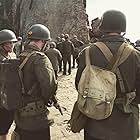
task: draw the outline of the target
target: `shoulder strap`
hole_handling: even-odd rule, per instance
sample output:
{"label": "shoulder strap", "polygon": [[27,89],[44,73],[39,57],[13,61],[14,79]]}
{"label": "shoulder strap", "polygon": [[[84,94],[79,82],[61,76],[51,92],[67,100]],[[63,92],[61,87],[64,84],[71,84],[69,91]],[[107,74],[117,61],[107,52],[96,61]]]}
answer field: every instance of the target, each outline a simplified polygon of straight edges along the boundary
{"label": "shoulder strap", "polygon": [[[128,57],[134,49],[133,46],[132,46],[127,43],[123,43],[120,47],[118,51],[118,55],[116,52],[116,60],[119,55],[120,57],[120,59],[118,59],[118,66],[122,64]],[[113,58],[113,55],[109,48],[102,42],[96,42],[95,45],[96,46],[99,48],[109,62],[112,60],[110,59],[114,59],[115,62],[115,58]],[[113,68],[114,69],[115,69],[117,62],[116,63]],[[123,54],[120,53],[123,51]]]}
{"label": "shoulder strap", "polygon": [[[121,45],[126,45],[126,46],[123,51],[123,54],[119,61],[117,65],[114,65],[114,66],[113,70],[115,68],[116,69],[116,73],[118,77],[119,84],[121,89],[121,93],[122,91],[124,94],[125,90],[125,89],[123,81],[120,70],[119,69],[117,66],[118,66],[124,62],[126,60],[133,50],[134,49],[133,46],[126,44],[128,43],[124,43]],[[95,45],[100,49],[108,61],[111,61],[112,57],[113,59],[113,54],[112,53],[106,45],[102,42],[97,42]]]}
{"label": "shoulder strap", "polygon": [[[22,69],[32,55],[36,53],[36,51],[32,51],[34,52],[28,53],[28,54],[21,64],[20,63],[18,74],[19,72],[19,75],[21,83],[22,89],[22,93],[25,94],[25,90],[23,80],[23,76]],[[34,87],[34,86],[33,85],[33,87]]]}
{"label": "shoulder strap", "polygon": [[90,55],[89,52],[90,46],[88,46],[87,48],[86,46],[85,53],[85,58],[86,66],[91,65],[90,59]]}

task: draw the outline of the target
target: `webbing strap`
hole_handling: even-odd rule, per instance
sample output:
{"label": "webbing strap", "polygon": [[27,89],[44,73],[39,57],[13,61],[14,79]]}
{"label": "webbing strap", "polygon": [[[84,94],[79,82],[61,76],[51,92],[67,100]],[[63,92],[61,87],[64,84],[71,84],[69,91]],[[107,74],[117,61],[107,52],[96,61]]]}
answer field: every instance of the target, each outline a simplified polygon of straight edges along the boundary
{"label": "webbing strap", "polygon": [[[112,68],[111,67],[111,71],[116,72],[116,73],[118,77],[119,84],[121,89],[121,92],[124,93],[125,91],[125,89],[123,81],[120,70],[119,70],[118,66],[124,62],[126,60],[133,50],[133,47],[132,46],[127,44],[128,43],[123,43],[119,48],[117,53],[113,56],[113,55],[109,48],[102,42],[96,42],[95,45],[96,46],[99,48],[109,62],[111,62],[111,64],[110,64]],[[90,61],[90,57],[89,52],[90,47],[87,47],[85,56],[86,58],[86,65],[91,65]]]}
{"label": "webbing strap", "polygon": [[90,46],[88,46],[87,48],[86,46],[85,54],[85,58],[86,66],[89,65],[91,65],[90,59],[90,55],[89,52]]}
{"label": "webbing strap", "polygon": [[[99,48],[109,62],[110,62],[110,61],[113,56],[113,55],[109,48],[102,42],[96,42],[95,45],[96,46]],[[122,55],[122,56],[119,61],[118,66],[122,64],[128,57],[134,49],[134,47],[133,46],[126,43],[123,43],[121,46],[123,45],[126,46],[124,50],[123,49],[123,54],[124,54],[126,55]]]}
{"label": "webbing strap", "polygon": [[[22,89],[22,93],[25,94],[25,90],[23,80],[23,76],[22,69],[27,62],[30,57],[34,54],[36,53],[36,51],[32,51],[34,52],[28,53],[28,54],[21,64],[20,63],[18,74],[19,72],[19,75],[21,83]],[[34,88],[34,85],[33,86]],[[32,89],[32,88],[31,87],[31,89]],[[30,94],[30,91],[29,92]]]}
{"label": "webbing strap", "polygon": [[117,52],[113,57],[113,55],[109,48],[102,42],[98,42],[100,43],[96,43],[96,45],[101,51],[109,62],[110,62],[110,64],[111,68],[112,66],[111,71],[116,72],[116,74],[117,74],[120,87],[122,93],[123,92],[124,94],[125,90],[125,89],[122,77],[120,71],[118,67],[118,63],[120,59],[120,57],[121,57],[125,47],[125,46],[124,42],[119,48]]}

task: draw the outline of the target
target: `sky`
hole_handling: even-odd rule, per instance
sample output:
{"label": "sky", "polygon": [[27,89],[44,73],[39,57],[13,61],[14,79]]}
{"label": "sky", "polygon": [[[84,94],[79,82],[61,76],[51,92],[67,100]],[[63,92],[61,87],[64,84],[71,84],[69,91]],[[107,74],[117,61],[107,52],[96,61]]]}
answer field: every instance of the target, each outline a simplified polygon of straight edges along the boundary
{"label": "sky", "polygon": [[104,12],[108,10],[118,10],[122,12],[126,15],[126,33],[125,37],[129,38],[132,42],[134,42],[138,39],[140,39],[140,5],[140,0],[87,0],[87,6],[86,10],[89,17],[89,21],[91,24],[91,20],[97,17],[101,17]]}

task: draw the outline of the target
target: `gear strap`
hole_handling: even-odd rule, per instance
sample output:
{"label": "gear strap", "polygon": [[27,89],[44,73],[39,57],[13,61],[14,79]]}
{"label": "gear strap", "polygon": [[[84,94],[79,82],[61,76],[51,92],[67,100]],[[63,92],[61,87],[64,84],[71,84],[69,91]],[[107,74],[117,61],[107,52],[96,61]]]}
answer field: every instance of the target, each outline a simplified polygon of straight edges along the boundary
{"label": "gear strap", "polygon": [[[32,55],[38,52],[34,51],[30,53],[28,53],[28,54],[21,64],[20,63],[18,74],[19,72],[19,75],[21,83],[22,90],[22,94],[25,94],[25,89],[23,81],[23,74],[22,70],[24,66]],[[35,88],[37,84],[36,82],[32,87],[27,93],[29,95],[31,95],[32,92]]]}
{"label": "gear strap", "polygon": [[102,42],[97,42],[96,41],[95,46],[99,48],[109,62],[109,69],[110,67],[112,72],[116,72],[116,73],[118,77],[119,84],[121,89],[121,92],[124,93],[125,91],[125,89],[123,79],[119,68],[117,67],[120,65],[126,60],[133,50],[133,47],[127,43],[124,42],[119,48],[117,52],[113,57],[113,55],[109,48]]}

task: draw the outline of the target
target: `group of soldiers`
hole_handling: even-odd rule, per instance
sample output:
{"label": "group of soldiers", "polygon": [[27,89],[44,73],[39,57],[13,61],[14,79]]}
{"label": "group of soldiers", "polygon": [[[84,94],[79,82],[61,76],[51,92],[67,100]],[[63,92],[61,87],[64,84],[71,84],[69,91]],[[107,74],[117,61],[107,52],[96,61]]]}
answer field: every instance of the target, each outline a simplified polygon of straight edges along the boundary
{"label": "group of soldiers", "polygon": [[[26,34],[27,38],[27,42],[29,42],[24,45],[24,49],[19,53],[15,53],[22,63],[29,55],[31,56],[25,65],[22,71],[23,75],[23,80],[24,88],[27,94],[31,90],[34,85],[36,85],[34,90],[30,94],[23,97],[26,103],[25,105],[13,111],[9,111],[2,107],[0,107],[0,140],[6,140],[6,136],[11,125],[14,119],[15,121],[16,127],[12,135],[12,140],[50,140],[50,129],[48,117],[48,111],[47,107],[50,100],[56,95],[57,85],[57,72],[63,70],[63,75],[67,75],[67,63],[69,64],[68,69],[68,74],[71,74],[71,54],[73,57],[73,68],[75,68],[75,59],[77,58],[78,67],[77,72],[75,79],[75,86],[78,91],[78,84],[83,71],[86,65],[85,62],[85,52],[86,48],[81,51],[82,47],[84,43],[76,38],[78,36],[74,36],[71,40],[68,34],[62,35],[58,37],[56,42],[51,41],[50,33],[49,29],[45,26],[41,24],[33,24],[28,30]],[[103,120],[95,120],[87,117],[87,121],[84,127],[84,140],[136,140],[139,136],[139,110],[138,105],[140,101],[140,52],[135,49],[133,49],[132,53],[124,63],[119,66],[120,72],[122,74],[124,85],[124,92],[121,91],[121,85],[119,85],[119,77],[117,77],[117,97],[115,98],[127,97],[127,94],[131,92],[135,92],[136,96],[132,102],[130,103],[132,111],[128,113],[124,112],[123,108],[124,102],[114,103],[114,107],[111,115],[107,118]],[[101,21],[96,28],[96,41],[105,43],[111,51],[114,56],[120,45],[125,42],[128,43],[125,37],[121,34],[126,32],[126,17],[122,12],[114,10],[109,10],[104,13]],[[0,31],[0,60],[11,59],[10,53],[11,53],[14,47],[14,44],[17,40],[15,33],[13,31],[6,29]],[[108,63],[104,56],[96,46],[94,43],[90,49],[90,54],[91,64],[105,69]],[[63,61],[63,67],[61,66]]]}
{"label": "group of soldiers", "polygon": [[[21,63],[31,54],[32,54],[29,59],[27,63],[24,67],[23,73],[24,77],[23,80],[24,88],[28,94],[28,92],[33,89],[34,85],[37,85],[34,91],[34,96],[29,97],[28,102],[27,100],[27,105],[23,107],[16,110],[7,110],[1,106],[0,111],[0,140],[6,140],[6,136],[13,121],[15,119],[16,126],[15,130],[12,135],[11,140],[25,140],[32,139],[37,140],[41,139],[42,140],[50,140],[50,130],[49,125],[51,122],[47,118],[48,111],[47,106],[49,107],[53,104],[60,112],[62,115],[62,112],[56,98],[57,82],[57,76],[58,71],[62,71],[63,67],[63,75],[66,75],[67,71],[67,63],[69,64],[68,69],[68,74],[71,74],[71,56],[73,56],[73,69],[75,66],[75,60],[81,48],[84,43],[76,38],[78,36],[74,36],[73,40],[70,40],[69,34],[62,35],[58,37],[57,41],[52,41],[50,36],[50,32],[47,27],[41,24],[35,24],[30,27],[27,33],[27,43],[22,41],[22,37],[17,38],[14,32],[8,29],[0,30],[0,57],[1,61],[8,59],[16,59],[14,58],[20,59]],[[12,53],[15,52],[15,55]]]}

